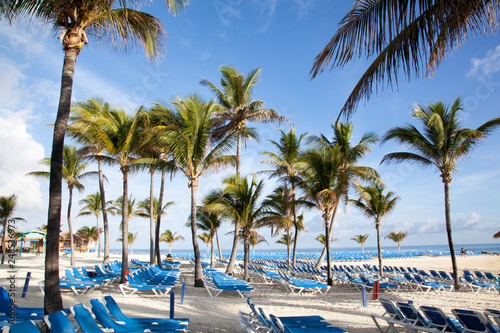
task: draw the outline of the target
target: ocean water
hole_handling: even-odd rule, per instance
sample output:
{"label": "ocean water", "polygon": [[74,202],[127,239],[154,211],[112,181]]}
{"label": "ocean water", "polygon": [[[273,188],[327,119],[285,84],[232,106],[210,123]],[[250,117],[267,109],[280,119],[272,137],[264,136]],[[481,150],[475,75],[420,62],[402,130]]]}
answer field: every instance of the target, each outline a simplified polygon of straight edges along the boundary
{"label": "ocean water", "polygon": [[[496,243],[488,244],[455,244],[455,250],[458,251],[463,247],[468,251],[484,251],[490,253],[500,253],[500,242]],[[420,250],[426,250],[449,251],[449,245],[444,245],[410,246],[401,246],[401,251]],[[331,247],[332,252],[360,252],[361,254],[360,246],[354,247],[337,248],[333,246]],[[269,249],[256,249],[254,253],[265,253],[286,252],[286,248]],[[321,253],[322,248],[299,248],[297,252],[317,253]],[[173,248],[172,253],[188,254],[193,252],[192,249],[177,249]],[[149,254],[149,249],[133,249],[133,254]],[[387,246],[382,248],[382,251],[397,251],[397,246]],[[365,247],[365,252],[372,251],[377,251],[377,247]],[[120,253],[122,249],[111,249],[109,252]],[[160,254],[165,255],[168,253],[168,249],[162,249]],[[230,253],[230,249],[223,249],[222,253]],[[241,249],[238,249],[238,253],[243,253],[243,249],[241,245]],[[205,252],[200,247],[202,256]],[[217,252],[216,247],[213,252]]]}

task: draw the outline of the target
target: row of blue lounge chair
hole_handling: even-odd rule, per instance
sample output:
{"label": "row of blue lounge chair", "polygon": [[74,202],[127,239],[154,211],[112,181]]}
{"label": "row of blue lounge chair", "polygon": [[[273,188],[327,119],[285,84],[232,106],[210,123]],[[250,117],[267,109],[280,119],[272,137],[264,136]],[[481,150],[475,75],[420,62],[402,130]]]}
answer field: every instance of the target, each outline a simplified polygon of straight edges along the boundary
{"label": "row of blue lounge chair", "polygon": [[213,268],[203,268],[204,276],[204,285],[207,291],[211,297],[217,297],[221,292],[226,291],[235,291],[243,298],[251,295],[254,290],[246,281],[238,279],[232,276],[228,275]]}
{"label": "row of blue lounge chair", "polygon": [[[380,332],[386,332],[390,330],[395,333],[399,332],[396,326],[402,326],[409,332],[413,332],[422,331],[435,333],[442,332],[467,333],[467,332],[476,333],[482,332],[496,333],[500,332],[500,311],[492,309],[488,309],[484,311],[479,311],[459,309],[452,309],[452,316],[446,315],[440,308],[428,306],[420,306],[420,310],[410,302],[396,302],[386,299],[379,299],[385,311],[383,315],[373,314],[370,315]],[[380,320],[385,322],[388,326],[385,330],[379,323]]]}
{"label": "row of blue lounge chair", "polygon": [[261,307],[256,307],[252,300],[248,296],[247,303],[250,308],[250,313],[239,312],[238,317],[241,326],[245,332],[250,333],[262,332],[267,333],[304,333],[308,332],[323,333],[346,333],[348,332],[327,322],[323,317],[315,315],[311,316],[278,316],[271,314],[268,315],[266,311]]}
{"label": "row of blue lounge chair", "polygon": [[180,279],[180,269],[162,269],[156,264],[134,271],[127,275],[127,282],[119,285],[119,287],[124,296],[128,296],[140,291],[151,291],[158,297],[162,297],[167,295],[173,287],[177,284]]}

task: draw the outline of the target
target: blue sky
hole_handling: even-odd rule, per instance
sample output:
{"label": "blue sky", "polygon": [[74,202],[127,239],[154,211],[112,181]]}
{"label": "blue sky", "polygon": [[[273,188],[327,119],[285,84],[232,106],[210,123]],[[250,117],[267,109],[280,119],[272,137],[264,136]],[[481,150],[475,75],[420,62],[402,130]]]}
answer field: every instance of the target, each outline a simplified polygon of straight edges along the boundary
{"label": "blue sky", "polygon": [[[265,101],[265,106],[274,109],[291,120],[299,133],[332,135],[331,125],[350,92],[368,64],[363,58],[340,70],[328,71],[311,81],[309,75],[313,60],[333,35],[341,18],[349,10],[350,2],[322,0],[280,0],[258,1],[226,0],[206,1],[194,0],[185,12],[176,17],[167,13],[166,6],[161,0],[142,9],[161,18],[168,35],[166,55],[160,63],[150,64],[139,49],[126,54],[116,54],[92,40],[78,57],[75,71],[73,101],[99,97],[131,113],[142,105],[148,106],[153,102],[167,103],[177,96],[183,97],[196,92],[208,100],[213,97],[207,89],[198,84],[202,78],[219,83],[219,66],[234,65],[244,74],[257,67],[262,67],[262,77],[254,92],[254,97]],[[36,162],[50,155],[52,128],[46,125],[54,122],[59,95],[63,50],[50,29],[36,23],[10,26],[0,21],[0,195],[16,194],[19,198],[16,215],[27,219],[28,223],[19,225],[20,230],[31,230],[47,221],[48,181],[25,176],[27,172],[42,169]],[[465,109],[461,115],[464,126],[474,128],[492,118],[500,116],[500,41],[498,36],[480,37],[471,38],[456,51],[450,53],[433,78],[408,81],[401,75],[399,87],[379,89],[367,102],[361,102],[352,120],[357,141],[365,131],[374,131],[380,136],[389,128],[411,122],[410,111],[415,103],[426,104],[441,100],[450,104],[460,95]],[[392,215],[382,222],[382,237],[393,231],[409,231],[409,236],[402,245],[446,244],[443,187],[438,172],[431,168],[422,169],[408,164],[378,166],[383,154],[402,149],[395,144],[375,145],[363,163],[377,169],[389,189],[402,198]],[[451,185],[453,232],[455,244],[495,243],[491,235],[500,229],[500,215],[497,208],[500,201],[500,130],[480,144],[470,157],[462,161]],[[184,236],[186,241],[174,244],[174,249],[191,249],[189,229],[184,226],[189,214],[189,193],[186,180],[179,176],[166,186],[166,200],[176,202],[162,221],[162,230],[168,228]],[[365,246],[376,246],[374,223],[351,207],[347,207],[336,217],[333,247],[356,247],[356,243],[350,239],[357,234],[371,234]],[[243,174],[264,169],[259,151],[273,149],[266,141],[279,139],[274,125],[257,125],[261,138],[260,143],[250,142],[242,155]],[[320,212],[311,210],[304,213],[307,232],[300,236],[301,248],[320,247],[314,239],[323,230]],[[76,218],[79,200],[98,189],[97,181],[85,181],[86,192],[75,196],[72,218],[75,230],[85,225],[94,226],[95,219],[84,217]],[[145,173],[131,176],[129,190],[138,202],[149,196],[149,178]],[[121,193],[122,185],[119,171],[110,167],[104,170],[108,178],[107,197],[115,200]],[[147,248],[149,220],[133,218],[129,230],[140,234],[134,248]],[[225,174],[207,177],[201,180],[199,197],[218,186]],[[111,247],[117,248],[119,217],[111,220]],[[221,229],[223,249],[230,249],[229,225]],[[64,187],[62,230],[67,230],[66,215],[67,191]],[[281,248],[266,230],[260,230],[273,249]],[[383,240],[383,246],[395,246],[391,240]],[[275,185],[275,180],[266,182],[269,190]]]}

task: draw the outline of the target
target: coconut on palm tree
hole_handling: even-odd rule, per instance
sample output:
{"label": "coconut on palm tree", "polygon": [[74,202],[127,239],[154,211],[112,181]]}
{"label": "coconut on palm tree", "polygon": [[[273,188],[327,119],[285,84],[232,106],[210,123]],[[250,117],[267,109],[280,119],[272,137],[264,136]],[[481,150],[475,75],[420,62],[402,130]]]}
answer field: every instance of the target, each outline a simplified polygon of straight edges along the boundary
{"label": "coconut on palm tree", "polygon": [[184,240],[184,237],[181,235],[177,235],[177,231],[172,233],[172,231],[168,229],[161,234],[160,241],[167,242],[169,245],[169,254],[171,254],[171,252],[172,244],[180,240]]}
{"label": "coconut on palm tree", "polygon": [[[88,36],[94,37],[96,41],[114,50],[125,51],[138,45],[142,46],[146,52],[148,59],[155,60],[159,58],[163,51],[165,32],[159,20],[151,15],[140,11],[124,7],[129,4],[139,4],[140,0],[122,1],[117,2],[112,0],[98,1],[85,0],[80,1],[25,0],[6,0],[1,2],[0,9],[0,17],[7,17],[11,23],[17,18],[25,18],[43,22],[53,27],[54,30],[60,32],[59,38],[62,42],[64,53],[59,104],[55,122],[51,156],[48,219],[48,229],[46,241],[45,276],[45,293],[44,302],[46,312],[51,313],[63,309],[59,283],[59,227],[61,218],[62,178],[62,169],[65,131],[70,111],[74,71],[77,57],[83,46],[89,44]],[[187,0],[166,0],[171,11],[176,12],[187,4]]]}
{"label": "coconut on palm tree", "polygon": [[14,194],[8,197],[4,196],[0,196],[0,222],[3,228],[2,237],[2,257],[1,264],[3,265],[5,261],[6,251],[7,247],[5,241],[8,228],[9,230],[8,220],[21,221],[27,221],[23,218],[19,217],[11,217],[17,205],[17,196]]}
{"label": "coconut on palm tree", "polygon": [[[96,226],[97,230],[101,229],[99,226],[99,221],[103,206],[109,213],[113,214],[113,211],[110,206],[113,203],[109,200],[104,206],[101,201],[101,196],[100,192],[96,192],[89,195],[86,198],[79,201],[79,205],[85,205],[81,209],[77,217],[82,216],[94,215],[96,218]],[[98,257],[100,257],[101,249],[100,232],[98,232],[96,240],[98,244]]]}
{"label": "coconut on palm tree", "polygon": [[363,234],[365,235],[356,235],[352,238],[350,239],[355,241],[360,244],[361,244],[363,254],[364,252],[364,244],[369,236],[368,234]]}
{"label": "coconut on palm tree", "polygon": [[383,275],[383,271],[381,251],[381,242],[380,237],[381,221],[390,214],[395,207],[396,203],[401,199],[395,195],[395,193],[391,191],[384,193],[386,188],[382,185],[369,186],[357,185],[356,190],[359,196],[358,200],[349,200],[350,203],[361,210],[364,215],[374,219],[377,236],[377,244],[379,267],[380,274]]}
{"label": "coconut on palm tree", "polygon": [[[256,129],[248,126],[248,122],[267,123],[277,123],[290,122],[286,118],[281,116],[274,110],[264,108],[264,101],[260,100],[253,100],[253,92],[256,85],[260,79],[261,68],[251,70],[246,76],[240,73],[238,69],[232,66],[224,66],[219,69],[221,73],[221,89],[206,79],[203,79],[200,83],[210,89],[215,95],[219,104],[218,110],[214,111],[215,128],[213,134],[215,138],[222,138],[231,135],[235,135],[237,140],[236,155],[236,175],[240,177],[241,149],[242,140],[246,142],[250,139],[258,140],[258,134]],[[237,250],[239,225],[235,222],[234,236],[232,249],[230,259],[225,273],[231,274],[233,273]]]}
{"label": "coconut on palm tree", "polygon": [[[85,172],[85,170],[88,166],[88,162],[83,162],[83,159],[79,151],[78,152],[74,146],[64,146],[63,153],[62,176],[67,185],[69,193],[67,213],[67,219],[70,237],[70,250],[71,254],[70,261],[71,266],[75,266],[73,231],[71,218],[71,214],[73,197],[73,190],[76,189],[81,193],[86,187],[80,182],[86,178],[98,176],[98,172],[93,171]],[[50,179],[51,177],[51,173],[46,171],[34,171],[27,174],[30,175]],[[51,165],[51,158],[45,158],[40,161],[40,164],[45,165]]]}
{"label": "coconut on palm tree", "polygon": [[279,129],[281,136],[279,142],[269,140],[276,149],[277,153],[266,151],[259,152],[269,159],[261,160],[261,163],[270,165],[275,169],[273,170],[260,171],[270,173],[270,178],[277,177],[284,182],[290,184],[290,193],[292,205],[293,225],[294,223],[295,232],[293,242],[293,247],[292,264],[295,265],[297,248],[297,244],[299,224],[297,218],[297,208],[295,202],[297,177],[300,177],[299,170],[300,163],[299,158],[299,153],[302,141],[307,134],[307,132],[297,136],[294,128],[291,128],[286,134],[283,130]]}
{"label": "coconut on palm tree", "polygon": [[437,102],[426,106],[416,105],[412,114],[423,126],[423,131],[419,131],[415,126],[408,124],[403,127],[395,127],[386,132],[382,138],[382,142],[395,141],[408,147],[409,151],[390,153],[384,156],[381,163],[388,162],[402,163],[400,162],[410,162],[422,166],[433,166],[439,170],[444,187],[445,209],[445,217],[447,234],[452,263],[453,272],[455,277],[454,284],[456,290],[460,289],[460,284],[452,233],[450,198],[450,187],[453,172],[457,172],[458,161],[469,155],[475,146],[489,134],[500,125],[500,116],[489,121],[475,129],[463,128],[457,113],[462,110],[461,101],[458,97],[450,107],[441,102]]}
{"label": "coconut on palm tree", "polygon": [[450,51],[457,49],[467,38],[479,34],[492,35],[498,32],[500,6],[498,2],[474,0],[468,1],[411,1],[407,0],[387,1],[360,0],[353,3],[353,7],[340,22],[337,30],[327,45],[315,58],[311,73],[313,78],[327,68],[341,68],[358,58],[373,56],[373,60],[354,88],[339,115],[344,114],[349,115],[353,113],[359,101],[369,99],[372,92],[376,91],[386,83],[398,83],[398,75],[403,75],[408,79],[425,72],[428,77],[432,76],[439,65]]}
{"label": "coconut on palm tree", "polygon": [[391,232],[386,236],[384,237],[390,239],[398,244],[398,253],[400,250],[400,245],[403,240],[408,236],[408,232],[404,232],[401,231],[397,232]]}
{"label": "coconut on palm tree", "polygon": [[168,148],[166,154],[172,158],[177,170],[183,174],[188,180],[188,186],[191,190],[191,230],[194,256],[195,260],[195,287],[204,287],[200,253],[197,238],[197,192],[200,180],[206,173],[220,170],[235,162],[235,157],[227,154],[233,145],[230,136],[216,142],[212,136],[213,126],[213,113],[216,107],[211,101],[207,103],[195,94],[187,98],[177,100],[173,103],[175,111],[165,113],[166,122],[161,129],[163,133],[161,142]]}

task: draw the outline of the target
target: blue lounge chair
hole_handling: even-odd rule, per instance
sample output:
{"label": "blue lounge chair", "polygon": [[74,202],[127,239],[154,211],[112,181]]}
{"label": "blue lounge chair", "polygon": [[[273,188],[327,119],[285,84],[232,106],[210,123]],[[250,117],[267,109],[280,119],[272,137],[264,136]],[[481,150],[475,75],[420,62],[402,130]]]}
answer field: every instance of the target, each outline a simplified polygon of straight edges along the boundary
{"label": "blue lounge chair", "polygon": [[10,309],[7,305],[13,306],[16,316],[43,316],[44,312],[43,308],[34,308],[20,307],[15,304],[10,297],[8,291],[4,287],[0,287],[0,312],[6,315],[10,315]]}
{"label": "blue lounge chair", "polygon": [[464,273],[464,277],[468,284],[472,287],[476,287],[476,291],[474,292],[478,293],[483,290],[487,291],[494,290],[496,291],[498,287],[497,285],[493,284],[476,281],[472,275],[465,275]]}
{"label": "blue lounge chair", "polygon": [[[44,317],[44,320],[51,333],[52,332],[63,333],[77,333],[70,320],[63,311],[58,311]],[[82,327],[83,332],[88,333],[105,333],[97,325],[94,321],[96,327],[95,331],[85,330],[84,331]],[[73,311],[72,307],[71,309],[72,313]]]}
{"label": "blue lounge chair", "polygon": [[418,284],[419,283],[422,289],[424,288],[428,289],[425,291],[427,292],[431,290],[441,291],[446,291],[451,292],[454,288],[454,286],[450,284],[444,284],[432,281],[425,280],[425,279],[420,276],[415,274],[414,277]]}
{"label": "blue lounge chair", "polygon": [[452,309],[452,312],[457,319],[458,319],[465,329],[464,332],[477,333],[481,332],[492,333],[496,333],[500,332],[500,326],[491,324],[485,316],[481,312],[477,311],[457,309]]}
{"label": "blue lounge chair", "polygon": [[10,326],[7,326],[2,329],[2,333],[40,333],[40,331],[38,327],[34,322],[30,320],[29,320],[24,321],[24,322]]}
{"label": "blue lounge chair", "polygon": [[184,332],[187,328],[187,322],[180,320],[172,319],[168,321],[164,321],[161,323],[154,323],[127,322],[117,321],[112,318],[102,303],[97,298],[89,301],[90,303],[92,312],[97,320],[103,327],[111,329],[115,332],[130,332],[130,330],[137,331],[142,331],[146,330],[155,331],[180,331]]}
{"label": "blue lounge chair", "polygon": [[461,333],[465,330],[457,319],[447,316],[440,308],[428,306],[421,306],[420,309],[428,319],[431,325],[436,328],[443,332],[448,332]]}
{"label": "blue lounge chair", "polygon": [[432,326],[430,322],[413,304],[411,304],[404,302],[395,303],[399,309],[406,319],[408,323],[407,326],[410,326],[412,330],[420,331],[433,332],[440,331]]}
{"label": "blue lounge chair", "polygon": [[[129,296],[139,291],[151,291],[158,297],[164,297],[172,288],[171,286],[151,285],[139,284],[133,279],[131,275],[127,275],[127,282],[119,285],[119,287],[125,297]],[[130,291],[131,292],[127,295],[126,291]]]}
{"label": "blue lounge chair", "polygon": [[292,319],[284,323],[281,319],[283,317],[278,317],[272,314],[271,313],[270,319],[274,327],[278,328],[278,332],[291,333],[347,333],[347,331],[329,324],[329,323],[322,321],[316,321],[312,320],[308,322],[294,322]]}
{"label": "blue lounge chair", "polygon": [[[114,299],[110,296],[106,296],[102,299],[107,309],[110,313],[116,320],[121,321],[127,324],[129,323],[133,324],[135,323],[154,324],[171,323],[173,319],[161,318],[132,318],[127,316],[123,313],[118,305]],[[190,319],[176,319],[174,320],[183,324],[188,325]]]}
{"label": "blue lounge chair", "polygon": [[487,308],[485,314],[488,316],[492,317],[494,322],[496,322],[497,325],[500,325],[500,310],[488,309]]}
{"label": "blue lounge chair", "polygon": [[[385,311],[382,315],[372,314],[374,313],[370,314],[370,315],[380,332],[386,332],[390,330],[395,333],[399,332],[395,326],[395,325],[399,325],[407,328],[409,323],[406,319],[404,315],[393,301],[384,298],[380,298],[379,300]],[[377,320],[377,319],[385,321],[389,327],[384,330],[380,325]]]}

